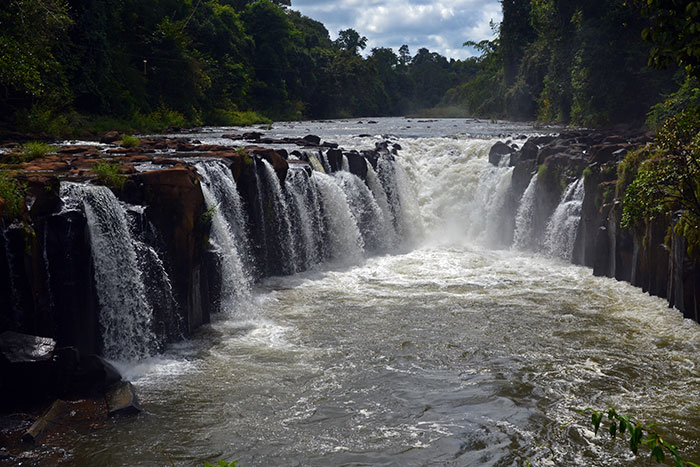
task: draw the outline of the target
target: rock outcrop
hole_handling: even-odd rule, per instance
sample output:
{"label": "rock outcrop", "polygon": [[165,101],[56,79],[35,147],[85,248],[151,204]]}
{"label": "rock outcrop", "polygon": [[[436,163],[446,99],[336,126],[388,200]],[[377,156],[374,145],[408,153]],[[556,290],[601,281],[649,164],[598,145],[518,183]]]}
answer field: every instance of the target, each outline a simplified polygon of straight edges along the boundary
{"label": "rock outcrop", "polygon": [[[533,175],[538,176],[535,198],[534,237],[542,240],[547,220],[556,209],[566,185],[583,176],[585,193],[572,259],[573,263],[591,267],[596,275],[611,277],[628,282],[651,294],[665,298],[688,318],[700,321],[700,264],[697,257],[689,256],[684,239],[672,233],[676,221],[673,217],[659,218],[632,229],[621,228],[623,188],[618,182],[618,165],[631,150],[639,148],[650,142],[653,135],[648,133],[630,132],[613,134],[595,131],[573,131],[554,136],[531,137],[519,150],[514,151],[503,143],[496,143],[490,155],[490,162],[496,166],[504,155],[510,154],[510,164],[514,167],[511,188],[507,202],[504,232],[513,232],[516,211],[521,198]],[[502,243],[510,244],[513,238],[505,238]]]}

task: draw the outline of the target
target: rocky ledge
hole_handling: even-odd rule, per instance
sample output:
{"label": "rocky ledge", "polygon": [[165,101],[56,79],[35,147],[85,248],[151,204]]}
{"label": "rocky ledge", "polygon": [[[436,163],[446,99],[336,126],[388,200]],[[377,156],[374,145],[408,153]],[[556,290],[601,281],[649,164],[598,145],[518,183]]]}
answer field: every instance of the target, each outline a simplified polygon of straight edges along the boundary
{"label": "rocky ledge", "polygon": [[543,238],[547,222],[561,200],[565,187],[577,179],[584,178],[584,199],[571,262],[593,268],[594,275],[611,277],[628,282],[653,295],[665,298],[688,318],[700,322],[700,265],[696,256],[689,256],[685,239],[673,233],[673,227],[677,221],[677,215],[648,221],[641,227],[630,229],[620,227],[625,186],[618,182],[618,166],[630,151],[643,147],[652,141],[654,134],[634,131],[611,132],[582,130],[566,132],[556,136],[544,136],[529,138],[521,147],[518,142],[508,141],[494,144],[489,155],[492,165],[507,164],[514,167],[511,188],[505,208],[505,219],[510,225],[504,231],[510,237],[501,239],[504,244],[512,244],[516,212],[520,201],[533,175],[538,173],[533,214],[534,238]]}

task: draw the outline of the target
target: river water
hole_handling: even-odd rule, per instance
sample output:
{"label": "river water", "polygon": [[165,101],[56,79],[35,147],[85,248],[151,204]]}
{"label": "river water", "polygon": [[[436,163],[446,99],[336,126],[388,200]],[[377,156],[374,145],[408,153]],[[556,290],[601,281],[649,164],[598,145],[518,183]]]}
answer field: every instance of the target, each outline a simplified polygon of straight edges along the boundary
{"label": "river water", "polygon": [[[587,417],[577,414],[577,409],[613,407],[646,422],[657,421],[688,460],[700,460],[700,327],[660,300],[616,280],[593,277],[590,269],[498,244],[499,224],[495,218],[510,180],[510,169],[490,167],[486,156],[494,138],[545,131],[524,125],[458,120],[423,121],[383,118],[374,124],[341,121],[274,125],[267,136],[300,136],[313,132],[348,149],[373,147],[375,141],[388,138],[402,146],[398,159],[412,202],[407,207],[405,241],[390,254],[368,257],[356,264],[329,263],[296,275],[266,279],[189,340],[172,346],[162,355],[118,365],[137,387],[146,412],[136,418],[115,420],[97,430],[76,435],[66,450],[71,463],[82,465],[203,465],[204,461],[239,460],[239,466],[300,465],[498,465],[648,465],[646,454],[635,459],[620,442],[613,446],[604,436],[594,437]],[[221,135],[232,129],[209,129],[194,135],[203,142],[222,142]]]}

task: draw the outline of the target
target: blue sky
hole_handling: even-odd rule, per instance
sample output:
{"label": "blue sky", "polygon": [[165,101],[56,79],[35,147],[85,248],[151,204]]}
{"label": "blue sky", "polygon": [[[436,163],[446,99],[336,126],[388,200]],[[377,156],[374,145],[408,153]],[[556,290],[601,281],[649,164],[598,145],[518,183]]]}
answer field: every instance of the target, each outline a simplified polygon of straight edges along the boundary
{"label": "blue sky", "polygon": [[444,0],[429,2],[422,0],[339,0],[331,2],[324,0],[292,0],[292,8],[307,16],[322,22],[330,32],[332,40],[336,38],[339,30],[352,28],[369,39],[365,55],[373,47],[392,47],[396,52],[402,44],[408,44],[411,54],[415,54],[419,48],[424,47],[450,58],[461,59],[474,55],[474,51],[461,46],[464,41],[471,40],[493,39],[493,35],[489,25],[489,21],[499,22],[501,18],[500,0]]}

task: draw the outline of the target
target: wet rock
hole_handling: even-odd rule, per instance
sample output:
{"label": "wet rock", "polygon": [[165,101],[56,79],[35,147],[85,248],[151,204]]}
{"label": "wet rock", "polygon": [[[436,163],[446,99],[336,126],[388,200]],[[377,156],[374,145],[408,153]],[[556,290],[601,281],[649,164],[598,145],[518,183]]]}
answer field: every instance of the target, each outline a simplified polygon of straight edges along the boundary
{"label": "wet rock", "polygon": [[57,342],[50,338],[30,335],[9,331],[5,331],[0,336],[0,351],[3,355],[10,363],[50,361]]}
{"label": "wet rock", "polygon": [[[135,189],[130,190],[130,198],[124,201],[148,206],[145,212],[146,217],[154,226],[162,243],[162,251],[165,259],[164,264],[171,281],[175,298],[180,305],[186,334],[209,321],[209,310],[206,299],[208,295],[205,279],[201,276],[202,256],[201,245],[205,244],[205,228],[201,221],[202,216],[206,209],[203,196],[196,171],[191,168],[177,167],[135,174],[130,176],[136,185]],[[158,159],[154,163],[165,164],[168,160]],[[154,317],[157,322],[163,317]]]}
{"label": "wet rock", "polygon": [[253,141],[256,141],[260,139],[263,135],[262,133],[258,132],[246,132],[241,135],[242,139]]}
{"label": "wet rock", "polygon": [[195,145],[191,143],[179,143],[175,149],[179,152],[190,152],[195,150]]}
{"label": "wet rock", "polygon": [[124,415],[135,415],[142,411],[141,405],[134,388],[131,382],[123,381],[114,385],[106,392],[105,397],[108,409],[109,416]]}
{"label": "wet rock", "polygon": [[509,146],[504,143],[499,141],[494,144],[491,148],[489,152],[489,162],[495,166],[499,166],[503,156],[509,155],[514,151]]}
{"label": "wet rock", "polygon": [[321,141],[320,137],[319,137],[315,135],[307,135],[302,138],[307,144],[315,145],[319,145]]}
{"label": "wet rock", "polygon": [[37,419],[22,437],[22,441],[26,443],[35,443],[53,426],[57,426],[62,424],[62,420],[67,417],[70,411],[70,405],[61,399],[55,401],[43,415]]}
{"label": "wet rock", "polygon": [[[286,159],[279,150],[264,148],[250,148],[251,154],[255,155],[265,160],[271,164],[277,175],[282,185],[284,185],[284,181],[289,167]],[[285,150],[284,152],[285,156],[287,154]]]}
{"label": "wet rock", "polygon": [[72,154],[93,153],[97,153],[96,149],[92,146],[83,145],[85,146],[71,146],[60,148],[57,152],[60,154]]}
{"label": "wet rock", "polygon": [[329,149],[326,153],[326,157],[330,166],[331,172],[336,172],[342,169],[342,160],[343,152],[338,149]]}
{"label": "wet rock", "polygon": [[531,141],[527,141],[527,142],[523,144],[522,148],[520,150],[520,155],[519,160],[533,160],[537,159],[537,157],[539,150],[537,144]]}
{"label": "wet rock", "polygon": [[102,143],[113,143],[121,139],[121,135],[119,132],[115,131],[109,131],[102,135],[100,139],[101,144]]}
{"label": "wet rock", "polygon": [[367,167],[365,157],[359,153],[355,151],[344,153],[348,160],[349,172],[355,174],[363,180],[365,180],[367,175]]}

